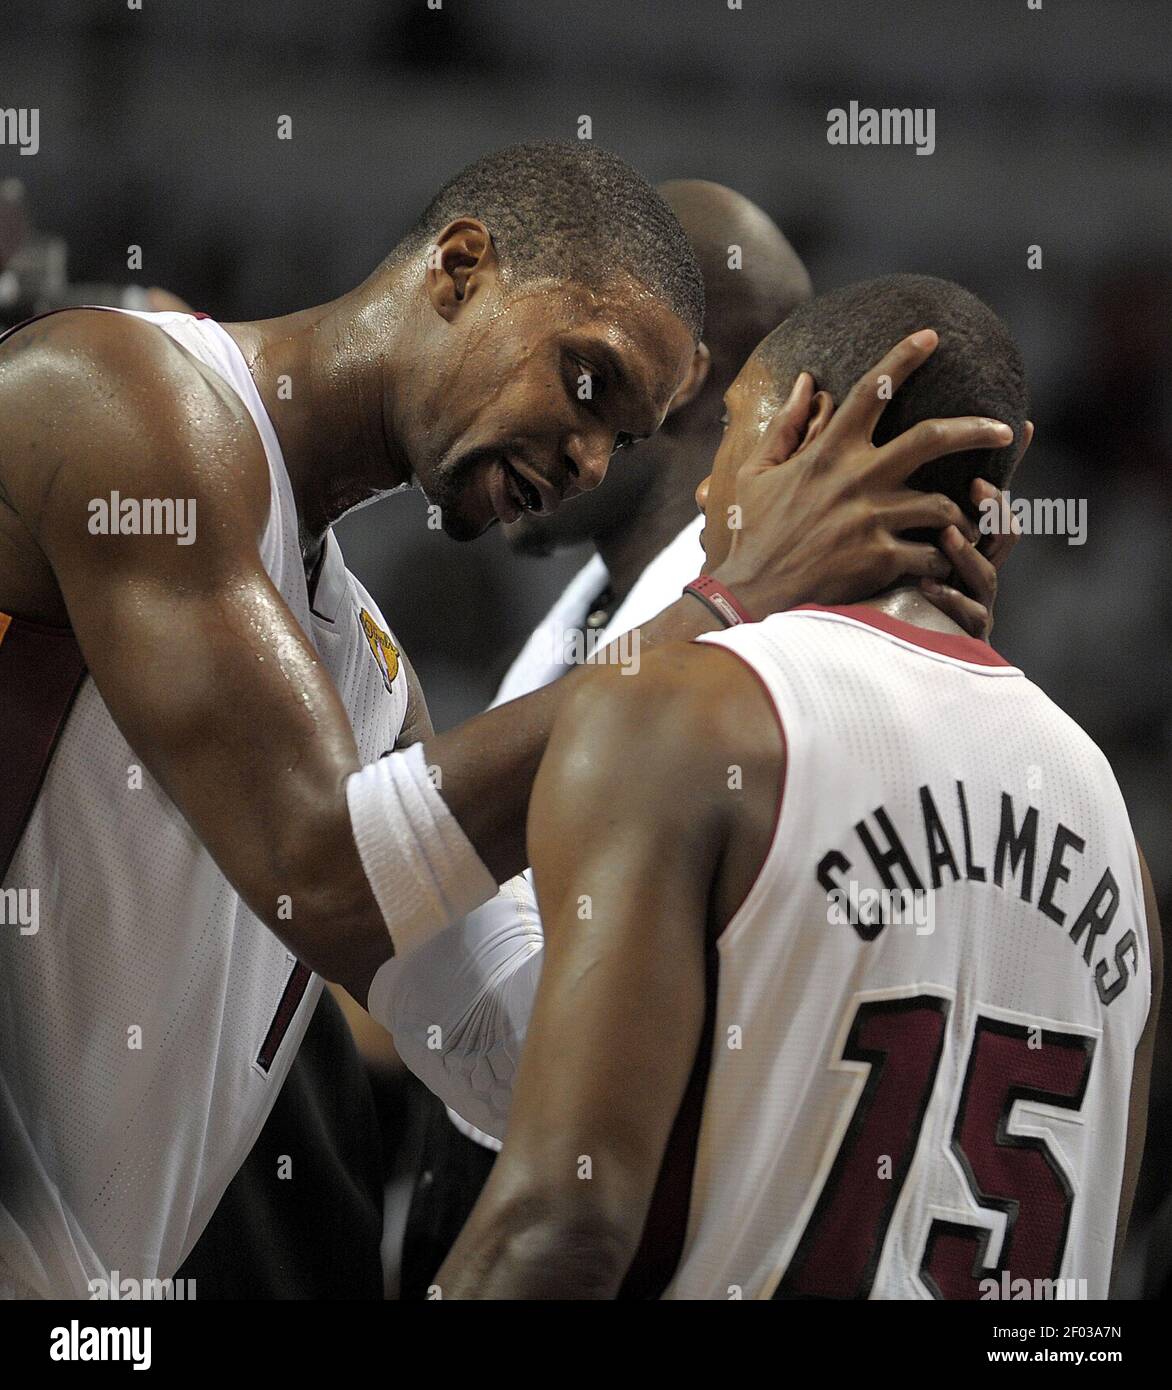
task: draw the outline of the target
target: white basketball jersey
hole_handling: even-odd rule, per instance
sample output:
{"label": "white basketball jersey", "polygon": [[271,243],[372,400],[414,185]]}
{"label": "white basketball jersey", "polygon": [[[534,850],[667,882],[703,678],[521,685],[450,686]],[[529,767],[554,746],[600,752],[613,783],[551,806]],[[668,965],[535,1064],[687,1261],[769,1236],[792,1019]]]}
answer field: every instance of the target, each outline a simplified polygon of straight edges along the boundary
{"label": "white basketball jersey", "polygon": [[667,1298],[975,1298],[1021,1294],[1102,1298],[1107,1294],[1123,1168],[1133,1058],[1149,1009],[1151,969],[1137,852],[1122,797],[1107,761],[1086,734],[1019,671],[974,639],[925,631],[862,607],[799,610],[705,638],[739,656],[758,674],[776,709],[785,742],[786,768],[778,824],[759,878],[716,944],[714,1024],[683,1253]]}
{"label": "white basketball jersey", "polygon": [[[90,1282],[116,1272],[139,1280],[171,1277],[189,1252],[261,1130],[323,987],[242,902],[184,819],[121,736],[91,678],[84,678],[3,884],[37,902],[37,931],[0,926],[0,1294],[87,1297]],[[255,423],[267,456],[272,499],[261,551],[266,571],[320,654],[348,709],[362,760],[374,760],[394,746],[407,708],[406,680],[385,621],[365,590],[346,570],[331,532],[311,606],[300,550],[293,495],[277,438],[239,349],[220,326],[204,317],[141,313],[236,390]]]}
{"label": "white basketball jersey", "polygon": [[[595,553],[572,579],[528,639],[506,673],[493,700],[494,707],[524,696],[564,676],[572,664],[582,659],[577,639],[586,624],[591,605],[610,580],[602,557]],[[647,565],[608,622],[593,635],[595,651],[649,621],[678,599],[683,589],[698,574],[703,558],[701,535],[705,518],[699,513]]]}

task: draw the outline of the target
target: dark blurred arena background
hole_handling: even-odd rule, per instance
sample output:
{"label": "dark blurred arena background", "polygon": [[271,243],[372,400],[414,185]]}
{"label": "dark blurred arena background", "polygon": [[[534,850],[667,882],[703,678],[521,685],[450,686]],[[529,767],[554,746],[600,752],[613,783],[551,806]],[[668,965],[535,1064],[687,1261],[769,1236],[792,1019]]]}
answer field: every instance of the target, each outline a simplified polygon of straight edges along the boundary
{"label": "dark blurred arena background", "polygon": [[[481,152],[519,139],[577,137],[579,116],[591,117],[595,141],[625,156],[651,178],[705,177],[732,185],[772,213],[808,264],[817,290],[896,269],[959,279],[1001,311],[1022,344],[1031,375],[1038,435],[1017,491],[1087,500],[1086,545],[1047,535],[1024,541],[1011,561],[998,607],[996,643],[1089,730],[1115,764],[1168,919],[1172,918],[1170,662],[1172,507],[1169,323],[1172,319],[1168,168],[1172,144],[1166,0],[1046,0],[1039,12],[1022,0],[905,0],[891,7],[841,0],[653,0],[445,0],[437,12],[423,0],[141,1],[5,0],[0,21],[0,107],[38,107],[40,148],[33,158],[0,148],[0,258],[31,233],[64,240],[70,282],[164,287],[221,320],[268,317],[334,297],[370,272],[448,175]],[[426,528],[420,498],[398,498],[354,516],[339,529],[350,564],[374,593],[418,667],[440,728],[483,707],[518,644],[583,557],[580,551],[545,561],[510,556],[498,533],[463,547]],[[828,145],[826,111],[850,103],[936,108],[936,152]],[[1172,1245],[1172,1208],[1154,1217],[1169,1188],[1169,1051],[1163,1049],[1134,1252],[1162,1219],[1161,1247]],[[143,247],[142,271],[127,272],[129,245]],[[12,269],[0,279],[0,308],[14,294]],[[291,116],[293,139],[277,140],[278,117]],[[1027,268],[1028,247],[1041,247],[1042,269]],[[396,598],[410,573],[413,602]]]}

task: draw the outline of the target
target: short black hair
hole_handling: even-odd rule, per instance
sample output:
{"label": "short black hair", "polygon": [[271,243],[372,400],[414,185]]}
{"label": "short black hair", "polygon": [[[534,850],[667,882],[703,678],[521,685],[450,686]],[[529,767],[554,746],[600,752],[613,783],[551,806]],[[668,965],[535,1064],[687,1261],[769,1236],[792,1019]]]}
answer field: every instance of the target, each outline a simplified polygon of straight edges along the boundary
{"label": "short black hair", "polygon": [[977,476],[1004,488],[1018,456],[1029,404],[1023,359],[1005,323],[978,297],[954,282],[926,275],[897,274],[857,283],[824,294],[796,308],[758,347],[754,355],[785,393],[801,370],[812,373],[816,388],[829,391],[837,407],[855,382],[901,339],[922,328],[936,329],[940,342],[932,356],[909,377],[884,409],[873,439],[880,445],[925,419],[967,415],[989,416],[1011,426],[1015,440],[1001,449],[971,450],[929,462],[910,476],[908,486],[924,491],[945,493],[975,519],[976,514],[968,491]]}
{"label": "short black hair", "polygon": [[588,142],[534,142],[510,146],[480,158],[452,177],[437,193],[406,237],[396,246],[389,259],[394,263],[425,248],[448,223],[461,216],[476,217],[488,227],[503,273],[519,283],[545,277],[598,286],[625,272],[665,301],[698,341],[704,326],[704,288],[695,254],[675,215],[653,187],[624,160]]}

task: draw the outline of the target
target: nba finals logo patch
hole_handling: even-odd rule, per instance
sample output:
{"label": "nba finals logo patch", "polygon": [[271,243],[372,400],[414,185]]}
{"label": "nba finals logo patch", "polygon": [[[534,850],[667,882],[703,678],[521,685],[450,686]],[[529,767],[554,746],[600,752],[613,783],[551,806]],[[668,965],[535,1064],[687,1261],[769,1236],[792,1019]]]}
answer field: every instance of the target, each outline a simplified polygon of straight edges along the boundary
{"label": "nba finals logo patch", "polygon": [[359,614],[359,620],[374,658],[382,674],[385,685],[389,694],[399,668],[399,654],[388,633],[382,630],[375,622],[367,610],[363,608]]}

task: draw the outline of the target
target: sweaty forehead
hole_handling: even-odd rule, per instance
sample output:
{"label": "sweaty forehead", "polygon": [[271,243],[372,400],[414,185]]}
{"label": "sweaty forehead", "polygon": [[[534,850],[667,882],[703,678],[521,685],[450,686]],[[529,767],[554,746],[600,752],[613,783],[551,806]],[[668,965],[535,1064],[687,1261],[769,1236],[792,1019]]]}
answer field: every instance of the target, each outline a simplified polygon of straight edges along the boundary
{"label": "sweaty forehead", "polygon": [[624,277],[599,289],[575,285],[560,287],[565,313],[561,321],[563,336],[570,346],[597,347],[610,364],[618,367],[630,404],[649,416],[644,433],[653,432],[662,419],[691,362],[694,345],[690,331],[661,298],[642,285]]}

